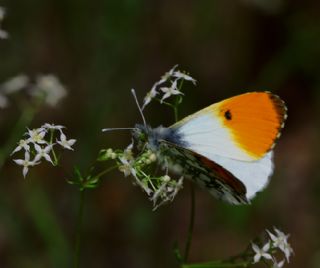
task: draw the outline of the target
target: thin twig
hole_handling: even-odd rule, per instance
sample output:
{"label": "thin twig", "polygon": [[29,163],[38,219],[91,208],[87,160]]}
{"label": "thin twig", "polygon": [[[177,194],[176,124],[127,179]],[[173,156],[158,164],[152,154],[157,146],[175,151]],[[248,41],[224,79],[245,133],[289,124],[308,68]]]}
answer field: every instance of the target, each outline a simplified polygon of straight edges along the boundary
{"label": "thin twig", "polygon": [[77,221],[77,229],[75,245],[75,251],[74,264],[74,268],[79,268],[80,266],[80,254],[82,235],[82,225],[83,221],[84,203],[84,195],[85,191],[84,190],[80,190],[80,197],[78,214]]}
{"label": "thin twig", "polygon": [[189,254],[191,244],[192,240],[193,231],[194,227],[195,211],[195,191],[194,184],[191,184],[191,203],[190,214],[190,218],[188,232],[186,244],[185,248],[184,261],[185,262],[187,262]]}

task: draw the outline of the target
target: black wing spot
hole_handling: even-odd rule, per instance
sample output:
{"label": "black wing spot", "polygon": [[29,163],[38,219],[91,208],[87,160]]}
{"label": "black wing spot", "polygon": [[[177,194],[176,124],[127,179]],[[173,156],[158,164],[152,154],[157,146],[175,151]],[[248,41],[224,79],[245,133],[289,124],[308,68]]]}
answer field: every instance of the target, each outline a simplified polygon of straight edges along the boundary
{"label": "black wing spot", "polygon": [[227,110],[224,114],[224,115],[227,120],[231,120],[232,119],[232,115],[230,110]]}

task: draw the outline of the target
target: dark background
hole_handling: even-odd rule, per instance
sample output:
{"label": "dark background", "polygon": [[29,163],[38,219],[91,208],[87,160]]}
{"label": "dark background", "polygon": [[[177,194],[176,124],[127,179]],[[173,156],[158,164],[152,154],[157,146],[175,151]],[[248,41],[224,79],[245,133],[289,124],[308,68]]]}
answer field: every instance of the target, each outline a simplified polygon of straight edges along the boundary
{"label": "dark background", "polygon": [[[289,111],[289,116],[286,126],[275,150],[275,173],[268,188],[256,198],[251,206],[234,207],[217,201],[202,190],[197,189],[196,218],[190,261],[196,262],[224,258],[241,252],[251,240],[266,229],[275,226],[292,235],[290,239],[295,255],[288,267],[320,267],[320,233],[319,112],[320,90],[320,2],[315,0],[204,0],[196,1],[98,0],[94,1],[76,0],[7,0],[0,3],[7,8],[7,16],[2,26],[10,33],[10,39],[0,41],[0,82],[21,73],[31,75],[55,73],[68,89],[68,97],[55,108],[42,107],[30,127],[38,127],[47,121],[66,125],[68,136],[78,139],[74,152],[68,152],[63,155],[65,169],[70,172],[75,163],[85,171],[94,160],[100,148],[114,147],[123,148],[131,141],[127,133],[101,134],[102,127],[130,127],[141,120],[129,90],[134,87],[141,99],[163,73],[178,63],[180,68],[189,71],[198,81],[197,87],[187,86],[181,114],[186,115],[210,104],[233,95],[254,90],[270,90],[286,101]],[[82,267],[176,267],[172,249],[175,239],[183,246],[188,224],[190,186],[187,182],[173,203],[152,212],[152,205],[138,188],[132,186],[129,178],[123,178],[118,171],[109,175],[97,189],[88,192],[86,200],[82,256]],[[72,261],[78,193],[76,188],[66,183],[68,174],[47,164],[33,168],[25,181],[20,168],[8,160],[0,175],[0,267],[70,267]],[[144,111],[150,125],[170,125],[173,121],[172,113],[166,107],[152,104]],[[18,113],[14,107],[0,111],[1,147],[8,140]]]}

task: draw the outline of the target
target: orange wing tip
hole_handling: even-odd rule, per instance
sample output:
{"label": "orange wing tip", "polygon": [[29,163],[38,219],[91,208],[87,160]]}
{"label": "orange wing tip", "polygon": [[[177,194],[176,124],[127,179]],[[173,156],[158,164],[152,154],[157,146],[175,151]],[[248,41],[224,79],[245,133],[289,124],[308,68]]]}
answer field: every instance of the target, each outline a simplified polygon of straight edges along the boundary
{"label": "orange wing tip", "polygon": [[234,142],[238,147],[244,151],[254,159],[260,159],[268,152],[273,149],[276,141],[280,136],[285,121],[287,117],[287,109],[283,100],[278,96],[270,92],[249,92],[220,102],[218,108],[218,114],[224,124],[230,132]]}

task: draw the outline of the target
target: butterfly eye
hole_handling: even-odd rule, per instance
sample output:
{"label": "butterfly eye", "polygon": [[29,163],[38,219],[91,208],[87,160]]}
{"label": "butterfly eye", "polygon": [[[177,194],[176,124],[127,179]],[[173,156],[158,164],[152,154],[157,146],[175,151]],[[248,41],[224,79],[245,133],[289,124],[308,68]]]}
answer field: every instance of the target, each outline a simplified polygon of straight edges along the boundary
{"label": "butterfly eye", "polygon": [[230,110],[228,110],[224,112],[224,116],[227,120],[231,120],[232,119],[232,115]]}

